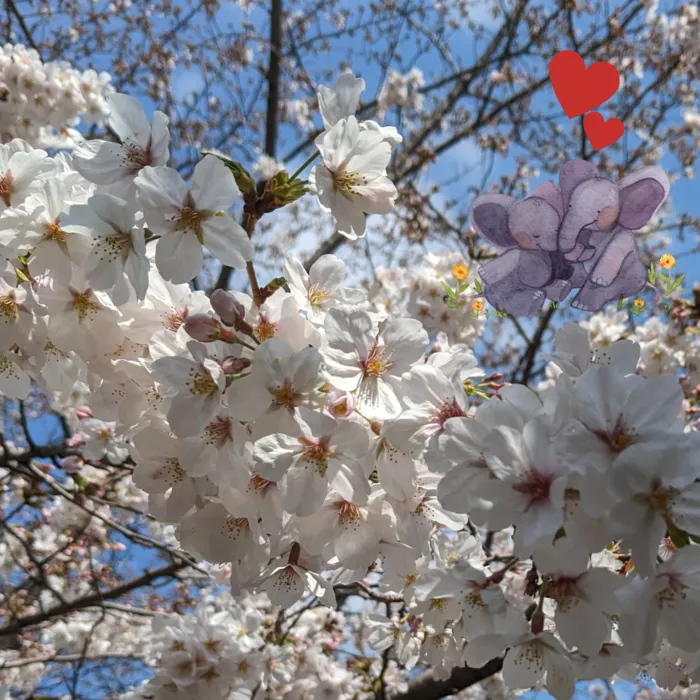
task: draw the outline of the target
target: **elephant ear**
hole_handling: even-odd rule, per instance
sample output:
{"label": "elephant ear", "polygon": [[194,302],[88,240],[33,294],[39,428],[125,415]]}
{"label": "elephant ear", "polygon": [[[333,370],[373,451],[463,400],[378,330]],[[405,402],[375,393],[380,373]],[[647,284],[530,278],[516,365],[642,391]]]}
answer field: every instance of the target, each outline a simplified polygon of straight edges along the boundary
{"label": "elephant ear", "polygon": [[488,242],[499,249],[517,247],[517,242],[510,232],[508,216],[510,209],[516,204],[517,200],[511,196],[498,194],[486,194],[478,197],[471,206],[470,217],[477,232]]}
{"label": "elephant ear", "polygon": [[559,179],[559,186],[563,202],[564,208],[568,207],[570,197],[573,192],[583,181],[599,177],[598,170],[595,165],[587,161],[579,159],[573,159],[565,163],[560,170]]}
{"label": "elephant ear", "polygon": [[648,166],[625,177],[619,182],[620,198],[620,211],[618,217],[618,224],[629,230],[637,230],[646,225],[666,199],[670,190],[670,183],[664,171],[657,166]]}
{"label": "elephant ear", "polygon": [[564,217],[564,202],[560,191],[554,182],[548,181],[537,186],[528,197],[544,199],[557,213],[559,216],[560,220]]}

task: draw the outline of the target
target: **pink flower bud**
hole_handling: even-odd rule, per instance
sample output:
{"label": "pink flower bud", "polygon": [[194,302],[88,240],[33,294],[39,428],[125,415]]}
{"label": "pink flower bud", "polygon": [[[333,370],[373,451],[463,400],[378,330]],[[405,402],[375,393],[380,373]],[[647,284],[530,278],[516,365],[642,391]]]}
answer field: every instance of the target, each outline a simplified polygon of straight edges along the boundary
{"label": "pink flower bud", "polygon": [[240,373],[251,365],[251,360],[244,357],[239,357],[227,356],[221,363],[221,367],[225,375],[231,375]]}
{"label": "pink flower bud", "polygon": [[92,417],[92,413],[90,409],[87,407],[82,407],[78,409],[77,408],[76,415],[79,419],[83,419]]}
{"label": "pink flower bud", "polygon": [[82,459],[78,456],[70,456],[63,459],[61,464],[62,468],[66,474],[75,474],[79,472],[82,467],[84,463]]}
{"label": "pink flower bud", "polygon": [[222,289],[217,289],[211,294],[210,301],[215,312],[221,319],[223,324],[229,326],[234,326],[245,317],[245,309],[242,304],[238,301],[228,292]]}
{"label": "pink flower bud", "polygon": [[212,342],[219,339],[221,332],[221,323],[216,319],[205,314],[194,314],[186,319],[184,326],[186,332],[193,338],[201,342]]}
{"label": "pink flower bud", "polygon": [[349,393],[338,389],[334,389],[329,392],[327,406],[328,411],[334,418],[347,418],[352,414],[355,406],[355,397]]}

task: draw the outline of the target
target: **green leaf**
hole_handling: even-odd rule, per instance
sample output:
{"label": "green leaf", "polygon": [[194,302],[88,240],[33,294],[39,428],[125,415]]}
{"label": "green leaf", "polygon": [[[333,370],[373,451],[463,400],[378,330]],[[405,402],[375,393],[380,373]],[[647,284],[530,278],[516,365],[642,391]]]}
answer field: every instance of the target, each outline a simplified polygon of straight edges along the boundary
{"label": "green leaf", "polygon": [[456,294],[460,294],[467,290],[471,284],[467,282],[459,286],[456,290]]}
{"label": "green leaf", "polygon": [[481,294],[483,290],[483,288],[479,280],[475,278],[474,283],[474,288],[477,294]]}
{"label": "green leaf", "polygon": [[447,295],[453,299],[457,299],[455,292],[451,289],[447,283],[441,280],[441,284]]}
{"label": "green leaf", "polygon": [[25,273],[20,270],[16,268],[15,269],[17,282],[18,284],[22,282],[30,282],[29,278],[25,275]]}
{"label": "green leaf", "polygon": [[448,298],[446,302],[446,303],[449,308],[456,309],[460,307],[460,304],[456,301],[454,299]]}
{"label": "green leaf", "polygon": [[617,309],[619,310],[623,309],[626,305],[626,299],[620,298],[620,299],[618,302]]}
{"label": "green leaf", "polygon": [[485,317],[488,319],[490,315],[491,312],[490,311],[487,307],[485,310],[484,308]]}
{"label": "green leaf", "polygon": [[682,274],[674,281],[670,289],[669,293],[671,293],[680,287],[685,275],[683,274]]}
{"label": "green leaf", "polygon": [[652,263],[648,271],[648,278],[649,282],[653,285],[655,285],[656,278],[654,265]]}

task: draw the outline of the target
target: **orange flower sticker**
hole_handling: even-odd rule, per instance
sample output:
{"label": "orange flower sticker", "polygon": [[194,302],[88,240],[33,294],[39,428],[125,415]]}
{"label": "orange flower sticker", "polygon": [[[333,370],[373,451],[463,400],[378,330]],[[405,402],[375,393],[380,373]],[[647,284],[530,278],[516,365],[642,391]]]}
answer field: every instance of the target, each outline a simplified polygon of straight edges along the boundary
{"label": "orange flower sticker", "polygon": [[676,263],[675,259],[673,255],[667,253],[667,254],[662,255],[659,262],[660,266],[667,270],[672,269]]}
{"label": "orange flower sticker", "polygon": [[483,311],[484,307],[484,302],[480,300],[476,300],[472,302],[472,309],[477,312]]}
{"label": "orange flower sticker", "polygon": [[461,281],[465,280],[468,276],[469,273],[467,265],[463,263],[458,263],[453,266],[452,271],[453,276],[458,280]]}
{"label": "orange flower sticker", "polygon": [[644,300],[640,298],[638,298],[634,300],[633,304],[635,308],[640,309],[644,308],[645,304]]}

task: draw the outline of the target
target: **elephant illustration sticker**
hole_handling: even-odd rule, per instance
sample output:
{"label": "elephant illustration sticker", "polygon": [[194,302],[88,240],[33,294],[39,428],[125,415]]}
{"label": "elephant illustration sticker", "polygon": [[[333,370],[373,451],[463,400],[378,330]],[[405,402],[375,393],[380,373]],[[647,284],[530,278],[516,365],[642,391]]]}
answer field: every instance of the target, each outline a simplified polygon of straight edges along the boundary
{"label": "elephant illustration sticker", "polygon": [[644,227],[658,210],[668,196],[670,184],[665,172],[657,166],[645,167],[628,175],[618,182],[602,176],[591,162],[575,159],[563,164],[559,174],[559,185],[549,181],[539,186],[524,200],[501,194],[483,194],[476,199],[470,208],[470,218],[477,233],[500,252],[497,256],[479,267],[484,296],[492,306],[514,316],[537,316],[548,298],[556,306],[576,290],[571,306],[586,311],[598,311],[606,304],[637,295],[648,285],[647,272],[640,259],[634,232]]}

